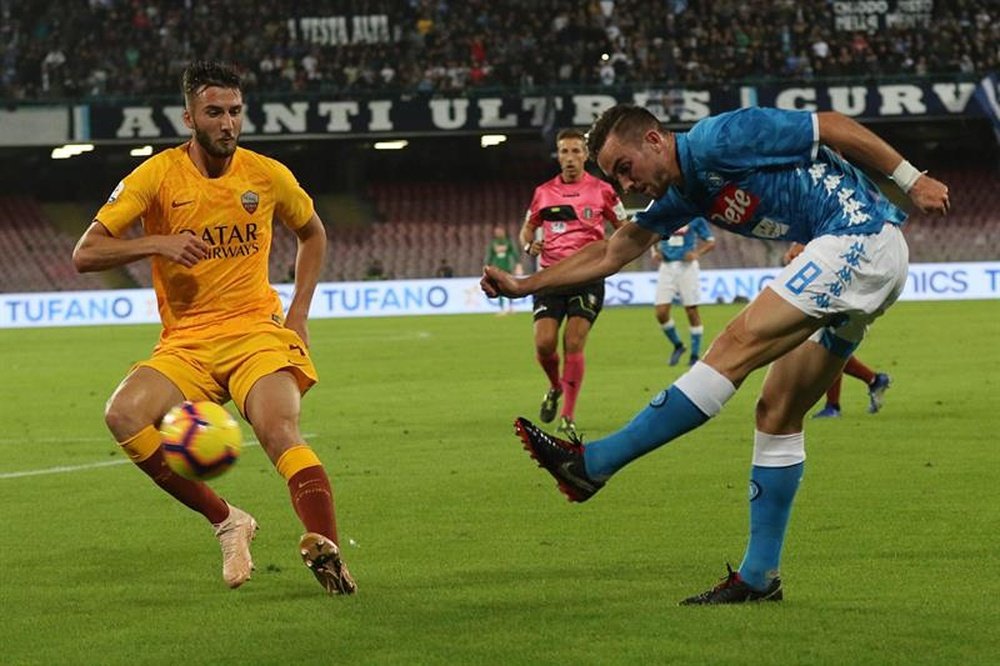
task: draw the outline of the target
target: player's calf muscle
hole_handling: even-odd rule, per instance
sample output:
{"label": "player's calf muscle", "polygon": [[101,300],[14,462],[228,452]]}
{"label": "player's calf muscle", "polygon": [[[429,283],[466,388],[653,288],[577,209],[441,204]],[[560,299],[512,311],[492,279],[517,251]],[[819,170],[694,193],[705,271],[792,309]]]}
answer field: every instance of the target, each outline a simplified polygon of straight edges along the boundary
{"label": "player's calf muscle", "polygon": [[804,330],[778,338],[765,338],[751,332],[738,319],[727,327],[713,343],[703,361],[725,376],[737,386],[753,371],[771,362],[798,345],[808,337],[810,331]]}
{"label": "player's calf muscle", "polygon": [[738,318],[729,324],[713,343],[704,358],[704,362],[725,376],[737,386],[758,366],[755,359],[760,356],[766,345],[764,341],[751,334]]}

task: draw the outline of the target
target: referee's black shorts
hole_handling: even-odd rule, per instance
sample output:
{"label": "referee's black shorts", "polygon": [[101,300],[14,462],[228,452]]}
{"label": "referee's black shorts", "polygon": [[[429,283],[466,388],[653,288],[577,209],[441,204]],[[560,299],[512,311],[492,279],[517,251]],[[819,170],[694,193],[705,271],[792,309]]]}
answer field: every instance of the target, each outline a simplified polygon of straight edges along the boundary
{"label": "referee's black shorts", "polygon": [[604,280],[600,279],[591,283],[574,287],[567,290],[561,290],[533,296],[533,320],[537,321],[544,318],[552,318],[560,322],[567,317],[581,317],[593,324],[603,307],[605,288]]}

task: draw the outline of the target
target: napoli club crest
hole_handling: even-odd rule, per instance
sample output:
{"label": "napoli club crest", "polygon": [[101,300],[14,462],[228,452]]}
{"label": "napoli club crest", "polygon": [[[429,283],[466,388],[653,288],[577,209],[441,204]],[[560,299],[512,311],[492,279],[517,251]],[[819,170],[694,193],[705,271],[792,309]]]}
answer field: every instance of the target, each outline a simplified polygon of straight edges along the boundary
{"label": "napoli club crest", "polygon": [[253,214],[257,209],[259,202],[259,195],[252,191],[247,191],[241,195],[241,203],[243,207],[249,214]]}

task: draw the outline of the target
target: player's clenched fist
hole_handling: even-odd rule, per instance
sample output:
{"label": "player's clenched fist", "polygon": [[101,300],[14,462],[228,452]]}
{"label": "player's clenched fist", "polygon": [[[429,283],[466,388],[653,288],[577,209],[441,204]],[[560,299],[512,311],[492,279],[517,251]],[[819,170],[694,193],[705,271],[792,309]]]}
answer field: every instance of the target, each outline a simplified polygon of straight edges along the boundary
{"label": "player's clenched fist", "polygon": [[188,268],[192,267],[201,260],[207,258],[210,252],[210,246],[202,239],[191,233],[180,233],[160,237],[160,243],[159,254]]}
{"label": "player's clenched fist", "polygon": [[523,296],[525,292],[521,289],[521,284],[522,280],[516,278],[509,273],[493,266],[485,266],[480,284],[482,289],[487,296],[491,298],[495,298],[499,296],[516,297]]}
{"label": "player's clenched fist", "polygon": [[945,214],[950,210],[949,188],[943,183],[925,174],[924,173],[914,184],[908,193],[915,205],[923,212],[933,212]]}

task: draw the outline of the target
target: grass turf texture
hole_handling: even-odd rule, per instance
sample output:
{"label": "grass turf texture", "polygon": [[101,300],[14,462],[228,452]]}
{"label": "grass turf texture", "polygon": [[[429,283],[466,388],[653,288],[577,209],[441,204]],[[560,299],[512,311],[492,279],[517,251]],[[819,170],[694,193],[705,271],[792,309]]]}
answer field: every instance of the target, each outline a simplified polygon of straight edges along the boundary
{"label": "grass turf texture", "polygon": [[[715,421],[626,468],[586,505],[570,505],[520,448],[510,424],[519,413],[534,419],[546,385],[534,361],[527,314],[317,321],[311,324],[312,349],[323,380],[304,400],[303,428],[333,477],[345,556],[361,588],[354,598],[327,598],[296,556],[299,529],[282,482],[259,447],[248,448],[235,468],[212,484],[225,497],[254,514],[262,526],[253,550],[258,571],[243,588],[230,592],[221,581],[219,549],[207,523],[154,487],[119,454],[102,424],[103,403],[132,362],[148,355],[158,330],[151,326],[0,331],[4,362],[0,448],[0,582],[2,663],[24,663],[359,663],[993,663],[1000,648],[997,632],[998,415],[1000,321],[996,302],[899,304],[874,327],[859,357],[894,377],[882,414],[866,415],[867,391],[856,379],[844,379],[843,418],[807,423],[807,470],[793,515],[783,563],[786,602],[752,607],[680,608],[679,599],[707,588],[743,555],[753,402],[764,372],[755,373]],[[665,366],[669,348],[648,308],[606,310],[592,335],[577,420],[586,438],[598,437],[621,425],[683,370]],[[737,311],[731,306],[703,307],[708,339]],[[14,477],[11,472],[110,463],[67,472]]]}

